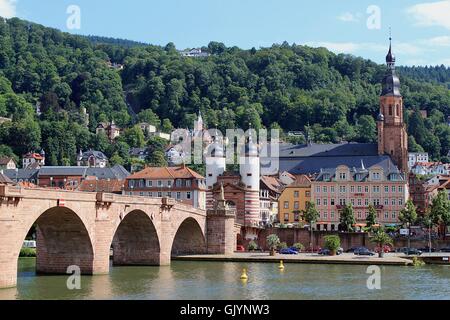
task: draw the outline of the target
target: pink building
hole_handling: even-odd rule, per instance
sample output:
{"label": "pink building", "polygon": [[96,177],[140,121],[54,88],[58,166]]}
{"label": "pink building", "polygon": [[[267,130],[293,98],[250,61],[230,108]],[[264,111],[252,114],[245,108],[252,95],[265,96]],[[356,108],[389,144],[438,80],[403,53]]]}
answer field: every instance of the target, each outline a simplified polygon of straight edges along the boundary
{"label": "pink building", "polygon": [[369,205],[373,205],[377,210],[377,222],[383,225],[391,225],[399,223],[398,217],[400,212],[404,207],[406,202],[409,197],[406,177],[395,166],[391,168],[384,168],[381,166],[372,166],[367,170],[362,163],[361,168],[350,168],[344,165],[331,169],[323,169],[315,181],[312,182],[311,190],[312,194],[312,200],[320,214],[320,219],[317,223],[316,230],[338,230],[339,226],[339,218],[340,210],[347,204],[352,204],[355,215],[357,229],[364,227],[366,223]]}

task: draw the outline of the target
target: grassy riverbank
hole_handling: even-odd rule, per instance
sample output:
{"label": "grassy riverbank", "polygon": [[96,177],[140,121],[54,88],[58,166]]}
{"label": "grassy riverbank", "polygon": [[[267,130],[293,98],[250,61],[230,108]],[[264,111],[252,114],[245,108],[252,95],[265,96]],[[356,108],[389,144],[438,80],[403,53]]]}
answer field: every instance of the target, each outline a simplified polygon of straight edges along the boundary
{"label": "grassy riverbank", "polygon": [[36,248],[22,248],[20,251],[19,257],[24,258],[29,258],[36,257]]}

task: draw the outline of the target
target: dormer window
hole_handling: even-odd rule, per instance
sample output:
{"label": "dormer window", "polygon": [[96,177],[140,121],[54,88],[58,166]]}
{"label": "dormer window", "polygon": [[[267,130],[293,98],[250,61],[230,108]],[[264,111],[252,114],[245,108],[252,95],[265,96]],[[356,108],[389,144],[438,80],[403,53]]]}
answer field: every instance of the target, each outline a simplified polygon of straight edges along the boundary
{"label": "dormer window", "polygon": [[346,173],[342,172],[343,173],[339,173],[339,179],[342,180],[346,180]]}

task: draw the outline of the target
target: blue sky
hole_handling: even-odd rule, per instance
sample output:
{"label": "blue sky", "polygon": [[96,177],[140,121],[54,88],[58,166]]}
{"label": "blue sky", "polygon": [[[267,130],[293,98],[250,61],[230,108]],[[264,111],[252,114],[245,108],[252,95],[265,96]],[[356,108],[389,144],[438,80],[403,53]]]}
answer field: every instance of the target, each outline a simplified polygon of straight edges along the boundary
{"label": "blue sky", "polygon": [[[0,0],[0,16],[15,16],[72,33],[108,36],[136,40],[159,45],[174,42],[179,49],[207,45],[211,40],[223,42],[228,46],[238,46],[242,48],[265,47],[285,41],[314,46],[324,46],[335,52],[344,52],[371,59],[379,63],[383,62],[388,47],[389,27],[392,28],[394,50],[399,64],[406,65],[429,65],[444,64],[450,66],[450,0],[431,1],[421,0],[323,0],[317,1],[293,0],[129,0]],[[81,11],[81,29],[69,30],[67,26],[67,20],[69,16],[66,12],[69,5],[77,5]]]}

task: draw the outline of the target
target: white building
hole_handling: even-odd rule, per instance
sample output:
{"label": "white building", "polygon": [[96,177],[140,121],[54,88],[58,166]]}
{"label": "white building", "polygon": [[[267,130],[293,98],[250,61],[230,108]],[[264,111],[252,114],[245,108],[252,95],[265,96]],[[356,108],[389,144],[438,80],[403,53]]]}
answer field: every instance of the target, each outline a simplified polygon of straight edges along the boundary
{"label": "white building", "polygon": [[410,171],[416,163],[428,163],[429,161],[429,157],[428,153],[424,152],[410,152],[408,155],[408,167]]}

